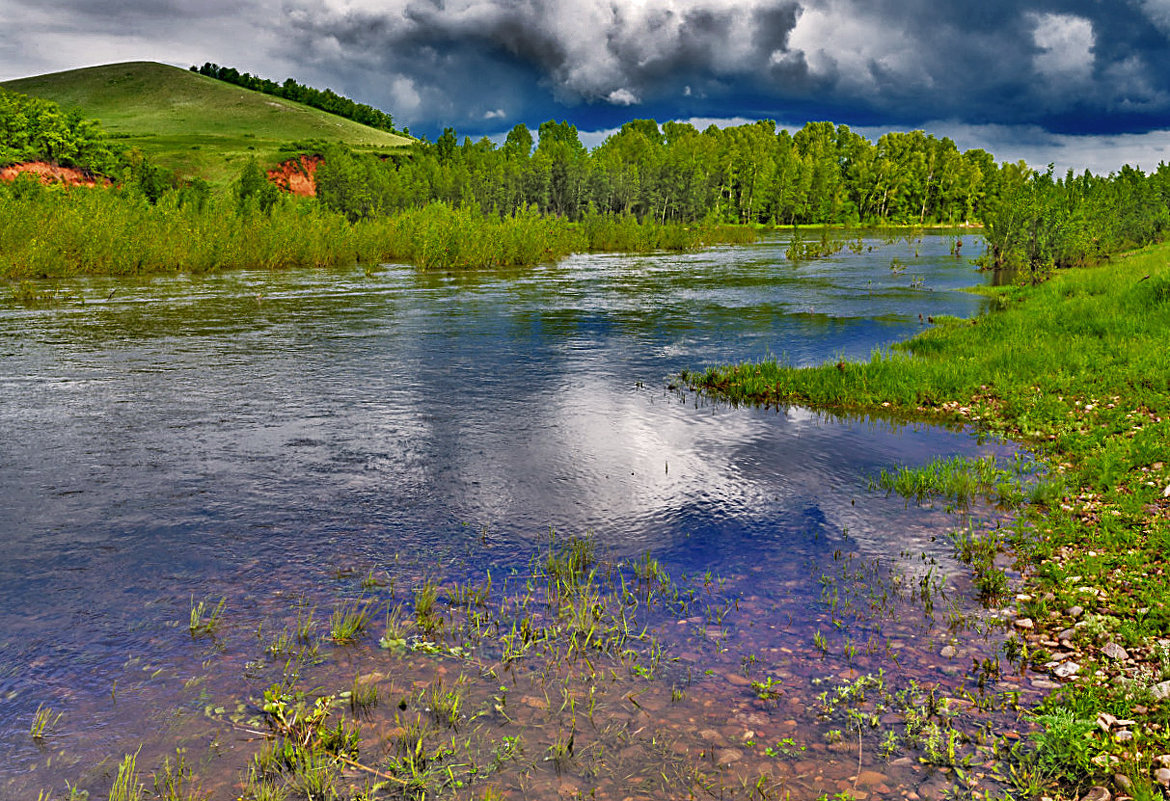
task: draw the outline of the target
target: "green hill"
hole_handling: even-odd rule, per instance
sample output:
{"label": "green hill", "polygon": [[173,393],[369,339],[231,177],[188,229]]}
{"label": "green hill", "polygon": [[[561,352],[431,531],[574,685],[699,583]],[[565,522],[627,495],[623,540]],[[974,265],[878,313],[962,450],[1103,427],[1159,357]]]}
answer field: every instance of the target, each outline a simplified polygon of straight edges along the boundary
{"label": "green hill", "polygon": [[53,101],[100,122],[124,148],[138,147],[154,161],[183,175],[222,181],[234,176],[248,157],[253,156],[267,165],[277,161],[280,153],[289,143],[316,139],[344,143],[361,150],[393,149],[409,144],[409,138],[380,131],[310,107],[229,84],[179,68],[152,62],[129,62],[66,71],[0,83],[0,87]]}

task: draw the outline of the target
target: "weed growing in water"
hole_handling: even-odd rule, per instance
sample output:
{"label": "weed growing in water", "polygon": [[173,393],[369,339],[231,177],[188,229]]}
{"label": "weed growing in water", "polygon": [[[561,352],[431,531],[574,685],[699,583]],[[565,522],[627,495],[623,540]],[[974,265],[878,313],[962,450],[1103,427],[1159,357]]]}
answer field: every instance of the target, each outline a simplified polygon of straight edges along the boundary
{"label": "weed growing in water", "polygon": [[752,681],[751,684],[752,689],[760,700],[769,701],[778,699],[782,694],[780,687],[780,682],[769,675],[764,682]]}
{"label": "weed growing in water", "polygon": [[64,713],[58,713],[54,714],[53,708],[43,705],[39,705],[34,715],[33,723],[30,728],[30,734],[34,740],[40,741],[44,739],[46,733],[52,730],[62,717]]}
{"label": "weed growing in water", "polygon": [[385,631],[379,642],[380,646],[385,649],[405,649],[407,644],[406,639],[409,633],[410,624],[405,615],[403,604],[397,604],[389,609],[386,614]]}
{"label": "weed growing in water", "polygon": [[154,773],[153,782],[155,796],[162,801],[186,801],[199,797],[198,789],[189,788],[192,778],[191,770],[187,767],[184,749],[176,749],[175,759],[173,764],[169,756],[165,758],[162,767]]}
{"label": "weed growing in water", "polygon": [[204,635],[214,635],[219,628],[226,603],[226,597],[221,597],[217,605],[209,609],[205,600],[201,600],[197,603],[192,602],[189,620],[189,634],[194,638]]}
{"label": "weed growing in water", "polygon": [[140,780],[136,765],[137,753],[125,755],[118,767],[118,771],[109,795],[109,801],[145,801],[145,789]]}
{"label": "weed growing in water", "polygon": [[360,598],[351,603],[346,603],[334,610],[331,616],[330,637],[336,644],[349,644],[357,641],[368,625],[371,613],[372,602],[363,602]]}
{"label": "weed growing in water", "polygon": [[356,716],[375,707],[379,700],[379,693],[376,681],[362,681],[360,675],[355,675],[349,698],[351,712]]}
{"label": "weed growing in water", "polygon": [[823,658],[828,653],[828,644],[826,639],[819,630],[814,633],[813,642],[814,647],[821,652]]}
{"label": "weed growing in water", "polygon": [[419,701],[429,712],[434,721],[449,728],[456,729],[462,717],[462,709],[464,693],[464,688],[467,682],[466,677],[461,675],[450,689],[444,689],[442,678],[438,678],[423,691]]}
{"label": "weed growing in water", "polygon": [[431,633],[442,627],[442,618],[436,607],[439,589],[437,584],[428,578],[415,592],[415,621],[421,631]]}
{"label": "weed growing in water", "polygon": [[573,756],[575,737],[575,732],[570,732],[566,738],[565,732],[560,732],[546,751],[545,760],[553,762],[558,774],[564,770]]}
{"label": "weed growing in water", "polygon": [[492,579],[489,571],[484,582],[477,586],[469,582],[465,583],[454,582],[452,588],[448,594],[448,601],[453,606],[470,609],[478,607],[485,607],[488,602],[492,585]]}

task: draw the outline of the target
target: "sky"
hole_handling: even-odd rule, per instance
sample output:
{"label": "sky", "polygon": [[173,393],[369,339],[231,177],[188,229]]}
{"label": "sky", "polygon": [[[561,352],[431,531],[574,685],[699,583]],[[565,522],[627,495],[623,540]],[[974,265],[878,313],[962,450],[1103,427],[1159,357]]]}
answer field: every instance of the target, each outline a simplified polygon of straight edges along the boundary
{"label": "sky", "polygon": [[520,0],[84,0],[0,0],[0,80],[119,61],[152,60],[184,67],[209,61],[280,81],[287,77],[382,108],[413,133],[433,139],[448,125],[463,135],[498,137],[518,123],[534,128],[547,119],[568,120],[591,146],[629,118],[692,120],[702,126],[771,118],[791,130],[816,119],[846,124],[873,140],[886,131],[919,129],[953,139],[961,149],[983,147],[999,159],[1106,173],[1131,163],[1149,171],[1170,158],[1170,0]]}

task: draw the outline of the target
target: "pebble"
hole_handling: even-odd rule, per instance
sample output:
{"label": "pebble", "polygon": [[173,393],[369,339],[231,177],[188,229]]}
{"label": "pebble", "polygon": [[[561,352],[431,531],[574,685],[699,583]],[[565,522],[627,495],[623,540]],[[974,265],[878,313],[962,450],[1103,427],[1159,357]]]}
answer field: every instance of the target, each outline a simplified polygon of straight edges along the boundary
{"label": "pebble", "polygon": [[1155,780],[1164,787],[1170,788],[1170,768],[1161,767],[1154,771],[1154,776]]}
{"label": "pebble", "polygon": [[940,656],[945,659],[953,659],[957,652],[954,646],[948,645],[942,648],[940,652]]}
{"label": "pebble", "polygon": [[1127,794],[1132,794],[1134,787],[1132,780],[1127,776],[1123,774],[1115,774],[1113,780],[1116,787],[1121,791]]}
{"label": "pebble", "polygon": [[1036,678],[1031,680],[1031,684],[1033,688],[1043,690],[1053,690],[1058,689],[1062,686],[1059,683],[1050,681],[1045,679]]}
{"label": "pebble", "polygon": [[1133,733],[1126,729],[1124,729],[1117,732],[1114,736],[1115,741],[1119,743],[1124,743],[1133,741],[1134,737]]}
{"label": "pebble", "polygon": [[1053,672],[1057,677],[1062,679],[1069,678],[1079,672],[1080,666],[1075,662],[1069,661],[1061,664],[1056,667]]}
{"label": "pebble", "polygon": [[1018,618],[1013,621],[1013,625],[1018,628],[1024,630],[1032,630],[1034,626],[1033,621],[1029,618]]}
{"label": "pebble", "polygon": [[1113,642],[1109,642],[1102,650],[1102,653],[1108,658],[1116,660],[1123,660],[1128,658],[1129,656],[1125,649]]}
{"label": "pebble", "polygon": [[1162,767],[1166,768],[1170,768],[1170,754],[1166,754],[1164,755],[1158,755],[1155,759]]}
{"label": "pebble", "polygon": [[718,765],[725,766],[740,761],[743,757],[742,752],[736,749],[721,749],[716,755],[716,761]]}
{"label": "pebble", "polygon": [[1112,796],[1109,790],[1102,786],[1093,786],[1081,799],[1081,801],[1112,801]]}
{"label": "pebble", "polygon": [[1163,700],[1170,697],[1170,681],[1165,681],[1151,687],[1150,691],[1153,697],[1157,700]]}
{"label": "pebble", "polygon": [[871,770],[867,770],[860,773],[857,777],[857,785],[866,789],[875,789],[877,786],[886,784],[888,780],[887,776],[879,772]]}
{"label": "pebble", "polygon": [[1067,615],[1071,618],[1076,619],[1082,615],[1084,611],[1082,607],[1078,605],[1074,605],[1066,610]]}

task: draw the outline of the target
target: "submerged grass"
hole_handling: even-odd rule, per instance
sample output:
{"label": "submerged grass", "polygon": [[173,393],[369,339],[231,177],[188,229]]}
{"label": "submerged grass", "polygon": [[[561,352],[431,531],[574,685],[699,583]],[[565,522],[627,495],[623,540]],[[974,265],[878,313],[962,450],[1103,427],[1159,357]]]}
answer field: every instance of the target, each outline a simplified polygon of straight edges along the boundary
{"label": "submerged grass", "polygon": [[[957,694],[984,712],[996,703],[994,682],[965,695],[959,682],[945,691],[882,673],[881,621],[901,618],[930,584],[892,573],[872,561],[838,550],[816,611],[795,602],[823,624],[812,640],[785,654],[771,647],[745,654],[738,633],[780,621],[772,603],[743,596],[756,577],[672,576],[650,554],[618,561],[600,550],[592,537],[553,538],[496,582],[478,571],[446,593],[421,565],[412,581],[340,603],[331,624],[372,609],[387,610],[385,635],[357,627],[350,642],[332,636],[321,642],[321,655],[291,648],[310,608],[303,599],[285,612],[276,650],[265,636],[249,637],[238,625],[225,633],[217,658],[245,666],[250,698],[198,697],[221,742],[226,732],[254,746],[239,746],[238,780],[231,780],[221,754],[196,764],[219,796],[262,801],[281,799],[462,799],[562,797],[561,787],[587,788],[585,793],[615,797],[633,787],[645,798],[813,798],[787,761],[811,760],[797,772],[819,783],[822,763],[837,765],[835,750],[850,749],[849,760],[833,769],[842,777],[857,769],[856,749],[905,753],[947,767],[988,759],[979,736],[980,715],[958,720],[942,699]],[[160,797],[201,797],[182,755],[154,770],[154,788]],[[809,685],[832,689],[823,714],[804,710]],[[833,729],[790,728],[787,718],[813,717]],[[796,662],[815,664],[820,680],[793,669]],[[892,708],[907,720],[895,724],[887,713]],[[843,675],[868,677],[837,686]],[[970,548],[981,553],[990,545],[981,541]]]}
{"label": "submerged grass", "polygon": [[955,456],[935,458],[921,467],[900,467],[894,470],[882,469],[871,482],[871,488],[879,488],[922,503],[941,497],[961,508],[967,509],[974,500],[982,496],[1006,508],[1015,508],[1027,501],[1039,502],[1059,492],[1059,483],[1044,477],[1030,481],[1034,466],[1017,459],[1010,469],[1001,466],[994,456],[971,458]]}
{"label": "submerged grass", "polygon": [[[1170,635],[1170,576],[1163,563],[1170,540],[1170,337],[1170,245],[1156,245],[1093,268],[1063,271],[1039,286],[986,288],[992,310],[972,320],[936,319],[934,328],[860,363],[837,361],[802,370],[774,361],[713,368],[684,376],[693,387],[735,402],[782,405],[805,404],[829,409],[962,422],[1030,444],[1046,467],[1049,479],[1011,490],[1032,503],[1021,511],[1009,543],[1028,586],[1016,613],[1035,629],[1021,626],[1014,647],[1017,653],[1049,654],[1053,644],[1064,656],[1039,666],[1063,684],[1040,708],[1036,752],[1012,767],[1018,787],[1051,793],[1055,783],[1074,796],[1093,783],[1116,783],[1116,788],[1138,798],[1159,796],[1152,755],[1170,753],[1170,712],[1150,688],[1167,679],[1158,650]],[[935,493],[1001,495],[992,466],[941,460],[924,469],[885,474],[882,485],[919,499]],[[981,595],[1002,597],[1007,583],[993,565],[996,547],[960,534],[955,545],[972,560]],[[1102,713],[1133,720],[1137,737],[1112,737],[1093,722]],[[1058,664],[1075,660],[1073,666],[1057,673]]]}

